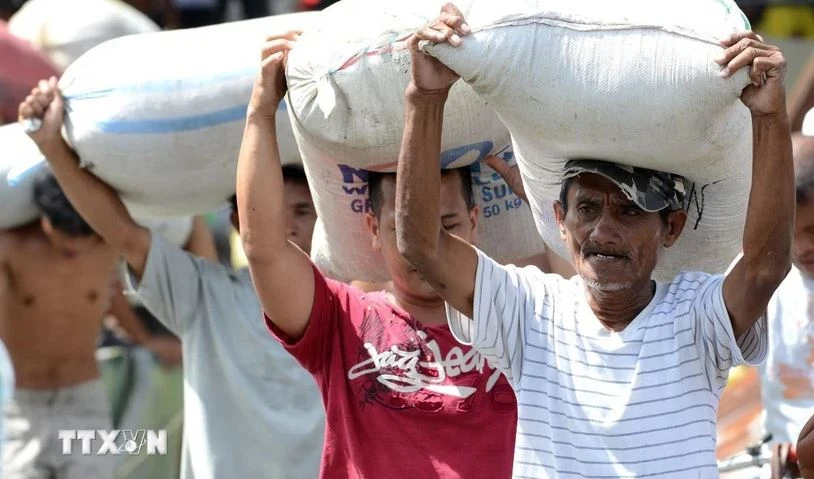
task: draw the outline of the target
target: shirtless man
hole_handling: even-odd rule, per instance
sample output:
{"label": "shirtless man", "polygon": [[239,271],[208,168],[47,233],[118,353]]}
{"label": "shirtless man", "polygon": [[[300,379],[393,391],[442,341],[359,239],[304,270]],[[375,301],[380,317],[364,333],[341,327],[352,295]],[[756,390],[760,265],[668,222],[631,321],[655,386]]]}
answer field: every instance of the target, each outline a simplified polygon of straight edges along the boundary
{"label": "shirtless man", "polygon": [[[105,389],[99,378],[95,352],[103,316],[110,309],[118,257],[116,251],[102,241],[72,207],[51,175],[38,179],[35,185],[34,199],[41,212],[41,219],[15,229],[0,232],[0,338],[5,343],[15,368],[16,384],[14,395],[4,409],[6,439],[2,449],[2,466],[6,479],[44,477],[111,478],[113,473],[110,456],[82,455],[78,443],[73,448],[73,455],[63,455],[58,431],[64,429],[110,429],[109,407]],[[102,443],[96,439],[92,444],[94,453]],[[117,317],[128,317],[127,312],[117,312]]]}

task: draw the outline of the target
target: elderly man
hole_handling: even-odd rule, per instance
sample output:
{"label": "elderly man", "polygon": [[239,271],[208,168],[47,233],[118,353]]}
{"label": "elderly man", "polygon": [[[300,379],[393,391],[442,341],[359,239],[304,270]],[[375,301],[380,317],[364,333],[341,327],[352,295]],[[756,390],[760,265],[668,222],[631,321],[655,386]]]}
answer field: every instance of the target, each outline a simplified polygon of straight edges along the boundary
{"label": "elderly man", "polygon": [[744,255],[726,276],[695,272],[681,273],[668,285],[650,279],[662,250],[678,241],[688,214],[682,209],[682,179],[670,174],[594,161],[571,161],[567,167],[561,198],[554,206],[562,238],[567,243],[578,276],[568,280],[533,269],[502,266],[442,228],[439,222],[439,156],[444,104],[457,75],[438,61],[418,51],[418,43],[424,40],[461,45],[470,29],[455,6],[446,5],[441,16],[412,37],[412,81],[406,92],[406,119],[398,173],[396,226],[399,250],[452,307],[469,317],[450,311],[450,326],[459,338],[470,342],[508,377],[518,397],[518,423],[513,475],[519,477],[716,477],[716,409],[731,366],[764,360],[768,340],[763,314],[771,296],[788,272],[795,197],[789,123],[785,109],[784,58],[777,48],[766,45],[750,31],[729,37],[720,61],[725,76],[750,65],[751,84],[740,97],[752,114],[754,149],[752,189],[743,241]]}

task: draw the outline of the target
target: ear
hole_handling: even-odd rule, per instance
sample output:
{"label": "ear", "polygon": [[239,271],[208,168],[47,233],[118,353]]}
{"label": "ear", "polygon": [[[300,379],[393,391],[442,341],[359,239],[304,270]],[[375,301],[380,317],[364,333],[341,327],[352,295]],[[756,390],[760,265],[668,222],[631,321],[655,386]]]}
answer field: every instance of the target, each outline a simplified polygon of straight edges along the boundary
{"label": "ear", "polygon": [[381,247],[380,232],[379,227],[378,220],[375,215],[371,212],[365,214],[365,223],[370,234],[371,240],[371,246],[373,250],[378,252],[381,251]]}
{"label": "ear", "polygon": [[566,213],[561,202],[556,200],[553,205],[553,210],[560,234],[561,240],[566,240],[565,221]]}
{"label": "ear", "polygon": [[667,248],[671,247],[677,241],[681,234],[688,218],[687,212],[683,210],[670,212],[667,218],[667,233],[664,240],[664,246]]}
{"label": "ear", "polygon": [[52,224],[48,218],[44,216],[40,216],[40,224],[41,228],[46,235],[50,235],[54,232],[54,228]]}
{"label": "ear", "polygon": [[474,243],[477,233],[477,229],[479,224],[480,216],[480,209],[478,205],[474,205],[469,211],[469,217],[471,228],[473,241]]}

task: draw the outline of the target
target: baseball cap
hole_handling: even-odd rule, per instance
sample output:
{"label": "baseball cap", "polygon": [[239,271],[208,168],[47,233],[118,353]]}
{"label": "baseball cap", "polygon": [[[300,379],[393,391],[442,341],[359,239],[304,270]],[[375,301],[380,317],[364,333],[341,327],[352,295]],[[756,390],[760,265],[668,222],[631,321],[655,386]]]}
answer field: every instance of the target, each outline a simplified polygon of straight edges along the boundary
{"label": "baseball cap", "polygon": [[635,167],[606,161],[589,159],[574,159],[567,162],[564,168],[563,180],[577,176],[583,173],[589,173],[601,175],[616,184],[628,198],[645,211],[650,212],[656,212],[668,208],[672,210],[683,209],[684,200],[689,183],[686,179],[678,175],[639,167]]}

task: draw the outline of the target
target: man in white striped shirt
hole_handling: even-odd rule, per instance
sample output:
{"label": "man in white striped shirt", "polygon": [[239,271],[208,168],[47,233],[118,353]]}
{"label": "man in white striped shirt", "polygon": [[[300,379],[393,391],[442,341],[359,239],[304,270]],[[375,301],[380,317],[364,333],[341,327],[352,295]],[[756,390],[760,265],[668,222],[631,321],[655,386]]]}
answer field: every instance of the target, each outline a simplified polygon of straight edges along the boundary
{"label": "man in white striped shirt", "polygon": [[752,187],[743,242],[744,254],[728,274],[680,273],[670,284],[658,284],[650,279],[662,248],[670,247],[679,237],[687,217],[683,207],[682,179],[672,175],[596,161],[571,161],[567,165],[561,198],[554,206],[563,239],[568,245],[578,276],[568,280],[530,268],[502,266],[440,227],[438,209],[440,142],[444,103],[457,74],[418,50],[418,41],[447,42],[458,47],[470,30],[455,7],[447,4],[439,18],[415,34],[410,43],[412,50],[412,82],[406,91],[406,119],[397,179],[397,237],[400,251],[459,314],[450,314],[450,325],[462,342],[470,342],[507,376],[518,397],[518,423],[513,475],[518,478],[568,477],[716,477],[716,410],[731,366],[758,363],[766,356],[767,336],[763,310],[788,271],[795,198],[789,122],[785,111],[784,56],[750,31],[725,39],[720,62],[725,76],[748,66],[753,83],[740,96],[752,114],[754,149]]}

